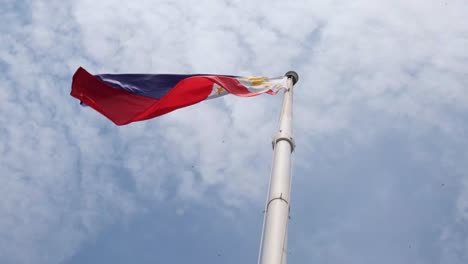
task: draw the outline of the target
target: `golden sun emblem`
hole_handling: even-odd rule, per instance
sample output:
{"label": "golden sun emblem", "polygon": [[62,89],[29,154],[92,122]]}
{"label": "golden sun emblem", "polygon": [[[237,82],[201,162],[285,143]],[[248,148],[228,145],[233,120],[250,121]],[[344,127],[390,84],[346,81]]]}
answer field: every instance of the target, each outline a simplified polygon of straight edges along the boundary
{"label": "golden sun emblem", "polygon": [[264,85],[268,78],[259,76],[252,76],[250,77],[246,77],[245,79],[250,82],[252,86],[259,86]]}
{"label": "golden sun emblem", "polygon": [[224,88],[222,87],[217,87],[216,90],[217,88],[217,93],[220,94],[224,91]]}

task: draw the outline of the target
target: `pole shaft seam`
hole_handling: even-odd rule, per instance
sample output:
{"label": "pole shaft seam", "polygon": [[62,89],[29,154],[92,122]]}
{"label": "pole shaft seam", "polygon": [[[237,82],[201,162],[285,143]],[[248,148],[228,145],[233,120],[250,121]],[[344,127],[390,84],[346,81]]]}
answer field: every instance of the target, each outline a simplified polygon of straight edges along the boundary
{"label": "pole shaft seam", "polygon": [[279,144],[277,143],[283,140],[286,141],[290,144],[291,148],[291,153],[294,152],[295,148],[295,142],[293,138],[289,136],[281,135],[282,136],[275,137],[273,140],[272,145],[273,149],[275,148],[276,144]]}
{"label": "pole shaft seam", "polygon": [[268,211],[268,210],[270,203],[274,201],[275,200],[279,200],[284,201],[288,206],[289,204],[289,202],[287,200],[280,196],[281,197],[278,197],[270,199],[267,205],[266,211]]}

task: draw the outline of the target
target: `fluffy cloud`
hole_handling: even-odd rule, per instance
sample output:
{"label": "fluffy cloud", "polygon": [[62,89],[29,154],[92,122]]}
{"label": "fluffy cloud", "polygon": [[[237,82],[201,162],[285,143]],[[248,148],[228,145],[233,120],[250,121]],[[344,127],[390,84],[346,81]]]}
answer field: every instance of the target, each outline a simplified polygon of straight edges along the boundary
{"label": "fluffy cloud", "polygon": [[[467,173],[466,130],[468,66],[465,48],[468,44],[467,9],[463,1],[436,2],[418,1],[375,2],[371,1],[297,1],[293,4],[280,1],[241,2],[197,1],[176,2],[170,1],[143,1],[121,3],[83,0],[65,4],[61,1],[5,2],[0,13],[5,22],[1,25],[0,74],[0,191],[0,261],[7,263],[57,263],[66,261],[106,226],[131,217],[148,207],[147,201],[157,202],[171,199],[227,210],[240,207],[257,208],[263,203],[270,167],[270,140],[276,126],[281,97],[238,98],[227,97],[177,111],[158,119],[117,128],[90,109],[83,109],[68,95],[71,75],[80,64],[93,72],[186,72],[278,75],[292,69],[299,71],[301,79],[296,90],[295,131],[298,147],[295,156],[296,214],[305,221],[292,222],[292,258],[298,261],[359,262],[382,259],[404,262],[463,263],[467,258]],[[381,241],[367,259],[359,255],[379,237]],[[451,191],[443,194],[434,193],[442,183]],[[412,241],[418,252],[409,251],[406,241]],[[308,230],[309,220],[320,230]],[[404,250],[396,244],[405,242]]]}

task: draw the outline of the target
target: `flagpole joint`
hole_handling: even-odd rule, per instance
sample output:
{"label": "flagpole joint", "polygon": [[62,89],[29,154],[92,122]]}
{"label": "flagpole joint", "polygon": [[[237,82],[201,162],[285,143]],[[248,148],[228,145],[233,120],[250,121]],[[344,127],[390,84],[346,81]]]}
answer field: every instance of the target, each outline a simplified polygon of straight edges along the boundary
{"label": "flagpole joint", "polygon": [[270,205],[270,203],[276,200],[279,200],[285,202],[288,206],[289,204],[288,200],[287,200],[281,196],[283,195],[281,193],[280,197],[275,197],[271,199],[268,201],[266,210],[267,212]]}
{"label": "flagpole joint", "polygon": [[280,132],[273,138],[272,142],[272,146],[273,150],[274,150],[277,143],[283,140],[289,143],[291,147],[291,153],[294,152],[295,148],[295,143],[294,139],[290,136],[286,135],[281,132]]}

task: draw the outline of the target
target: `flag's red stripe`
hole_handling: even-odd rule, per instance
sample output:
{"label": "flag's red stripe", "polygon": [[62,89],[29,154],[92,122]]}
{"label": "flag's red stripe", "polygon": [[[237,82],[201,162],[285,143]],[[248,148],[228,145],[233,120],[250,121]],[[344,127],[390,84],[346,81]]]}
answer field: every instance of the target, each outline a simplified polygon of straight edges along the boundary
{"label": "flag's red stripe", "polygon": [[[231,77],[223,76],[207,76],[207,78],[211,79],[211,80],[227,90],[228,92],[237,96],[246,97],[250,97],[259,95],[264,93],[266,92],[265,91],[253,92],[250,91],[236,79]],[[273,90],[269,90],[265,93],[272,94],[273,95],[277,93],[272,91]]]}
{"label": "flag's red stripe", "polygon": [[244,97],[253,96],[253,94],[244,86],[236,79],[231,77],[219,76],[212,75],[210,76],[205,77],[208,78],[219,85],[225,89],[230,93],[235,95]]}
{"label": "flag's red stripe", "polygon": [[206,99],[212,90],[213,81],[208,78],[202,77],[191,77],[181,81],[163,97],[159,100],[143,96],[137,95],[111,87],[92,75],[82,68],[79,68],[73,77],[72,89],[71,95],[102,114],[118,125],[124,125],[136,121],[145,120],[159,116],[180,108],[194,104]]}

